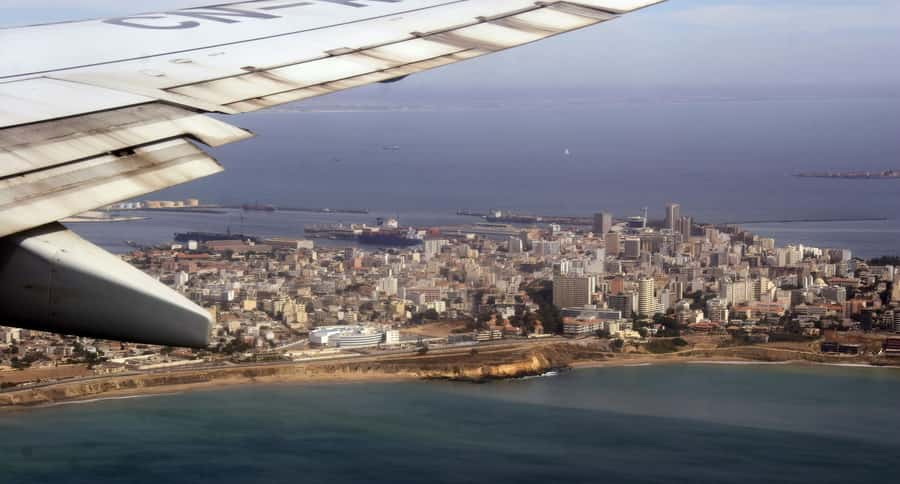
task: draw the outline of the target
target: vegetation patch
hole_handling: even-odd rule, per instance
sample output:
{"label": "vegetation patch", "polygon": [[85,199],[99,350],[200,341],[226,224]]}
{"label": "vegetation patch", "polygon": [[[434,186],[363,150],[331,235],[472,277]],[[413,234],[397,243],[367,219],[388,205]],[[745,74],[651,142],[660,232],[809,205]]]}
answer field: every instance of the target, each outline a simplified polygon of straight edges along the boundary
{"label": "vegetation patch", "polygon": [[646,343],[645,347],[648,352],[655,354],[659,354],[672,353],[680,350],[689,345],[688,342],[681,338],[674,338],[670,339],[666,339],[654,339]]}

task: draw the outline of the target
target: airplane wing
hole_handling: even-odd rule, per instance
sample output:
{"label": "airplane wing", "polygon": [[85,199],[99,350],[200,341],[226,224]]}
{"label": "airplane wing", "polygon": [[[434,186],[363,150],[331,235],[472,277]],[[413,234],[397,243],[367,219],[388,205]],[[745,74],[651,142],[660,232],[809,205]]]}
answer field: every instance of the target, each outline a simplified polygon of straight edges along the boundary
{"label": "airplane wing", "polygon": [[74,334],[169,345],[206,346],[210,322],[206,312],[178,294],[96,248],[54,222],[66,217],[220,172],[223,168],[199,146],[213,147],[251,137],[251,133],[211,117],[208,113],[239,114],[377,82],[390,82],[410,75],[604,22],[664,0],[580,0],[566,1],[490,0],[255,0],[165,12],[0,30],[0,198],[0,320],[11,325]]}

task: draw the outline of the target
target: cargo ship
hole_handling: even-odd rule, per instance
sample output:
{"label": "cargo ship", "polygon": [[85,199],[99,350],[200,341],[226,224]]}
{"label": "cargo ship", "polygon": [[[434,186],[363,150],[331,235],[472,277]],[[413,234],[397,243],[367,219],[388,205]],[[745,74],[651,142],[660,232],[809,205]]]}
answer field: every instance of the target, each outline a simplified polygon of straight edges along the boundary
{"label": "cargo ship", "polygon": [[304,227],[304,235],[316,238],[326,238],[334,240],[351,240],[356,239],[361,230],[358,226],[354,225],[334,224],[317,224]]}
{"label": "cargo ship", "polygon": [[853,179],[900,179],[900,170],[886,170],[881,172],[859,171],[837,172],[803,172],[795,174],[794,177],[809,178],[830,178]]}
{"label": "cargo ship", "polygon": [[399,228],[393,229],[368,230],[360,233],[357,239],[361,244],[384,246],[409,247],[417,245],[423,242],[414,229],[411,227],[405,230]]}
{"label": "cargo ship", "polygon": [[278,209],[273,205],[261,205],[257,203],[255,204],[245,204],[240,207],[244,211],[257,211],[270,212],[274,212]]}
{"label": "cargo ship", "polygon": [[225,233],[201,232],[183,232],[183,233],[174,233],[174,241],[182,243],[186,243],[190,241],[196,241],[200,243],[217,240],[249,240],[259,244],[260,238],[253,236],[243,234],[239,234],[229,232]]}
{"label": "cargo ship", "polygon": [[423,239],[421,234],[413,227],[400,227],[396,219],[390,219],[386,220],[379,218],[375,227],[362,224],[352,224],[348,225],[340,224],[313,225],[304,227],[305,236],[319,238],[326,238],[334,240],[354,240],[362,244],[393,247],[411,247],[422,243]]}

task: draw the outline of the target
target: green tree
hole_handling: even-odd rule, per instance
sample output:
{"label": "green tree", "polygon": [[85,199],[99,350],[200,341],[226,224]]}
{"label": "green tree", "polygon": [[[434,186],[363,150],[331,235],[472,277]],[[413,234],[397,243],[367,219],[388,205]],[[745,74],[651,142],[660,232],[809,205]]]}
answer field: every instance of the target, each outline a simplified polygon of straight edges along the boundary
{"label": "green tree", "polygon": [[563,330],[563,324],[560,309],[553,304],[553,294],[552,281],[540,281],[536,286],[532,286],[528,291],[529,296],[539,307],[538,318],[542,323],[544,327],[544,332],[552,334],[561,334]]}

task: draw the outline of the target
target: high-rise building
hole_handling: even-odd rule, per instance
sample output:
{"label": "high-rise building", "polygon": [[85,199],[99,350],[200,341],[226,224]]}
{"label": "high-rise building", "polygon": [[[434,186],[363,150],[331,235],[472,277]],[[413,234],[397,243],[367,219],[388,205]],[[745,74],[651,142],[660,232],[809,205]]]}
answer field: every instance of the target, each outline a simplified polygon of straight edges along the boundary
{"label": "high-rise building", "polygon": [[424,250],[425,260],[429,260],[436,256],[440,254],[444,246],[449,244],[449,240],[439,239],[429,239],[424,241]]}
{"label": "high-rise building", "polygon": [[829,286],[821,289],[821,296],[825,298],[838,304],[844,304],[846,301],[846,288],[839,286]]}
{"label": "high-rise building", "polygon": [[692,231],[693,225],[693,221],[691,217],[685,216],[681,216],[678,220],[676,231],[682,234],[682,240],[685,242],[689,242],[691,238]]}
{"label": "high-rise building", "polygon": [[719,298],[715,298],[707,301],[707,316],[711,322],[727,322],[729,318],[729,311],[727,308],[727,302]]}
{"label": "high-rise building", "polygon": [[728,303],[735,305],[747,303],[753,299],[753,295],[754,289],[752,281],[743,280],[741,281],[733,281],[725,279],[719,282],[719,298],[723,299]]}
{"label": "high-rise building", "polygon": [[638,305],[638,313],[643,316],[652,316],[656,314],[655,283],[653,278],[646,277],[639,280]]}
{"label": "high-rise building", "polygon": [[685,286],[682,281],[673,281],[669,284],[669,288],[673,295],[676,302],[684,298],[684,290]]}
{"label": "high-rise building", "polygon": [[537,240],[532,242],[533,253],[537,256],[556,256],[560,254],[561,250],[561,245],[559,241],[551,241]]}
{"label": "high-rise building", "polygon": [[665,220],[665,228],[672,230],[676,230],[678,224],[680,219],[680,205],[675,203],[671,203],[666,205],[665,210],[666,215]]}
{"label": "high-rise building", "polygon": [[521,238],[514,236],[510,236],[508,240],[508,249],[509,253],[519,253],[523,252],[524,248],[523,242]]}
{"label": "high-rise building", "polygon": [[640,257],[641,249],[641,239],[632,237],[630,238],[626,238],[624,242],[624,257],[630,259],[637,259]]}
{"label": "high-rise building", "polygon": [[623,318],[630,319],[634,313],[634,307],[635,295],[631,293],[610,294],[607,298],[609,308],[616,310],[621,312]]}
{"label": "high-rise building", "polygon": [[620,236],[618,232],[608,232],[604,238],[606,251],[607,255],[616,256],[621,252]]}
{"label": "high-rise building", "polygon": [[612,226],[612,214],[604,212],[594,214],[593,223],[593,232],[595,236],[602,237],[606,235],[611,230]]}
{"label": "high-rise building", "polygon": [[770,279],[765,277],[761,277],[753,281],[753,300],[758,301],[762,301],[771,291],[774,286]]}
{"label": "high-rise building", "polygon": [[377,286],[377,290],[382,292],[389,296],[397,295],[399,287],[399,282],[397,278],[390,275],[388,276],[379,280]]}
{"label": "high-rise building", "polygon": [[554,305],[560,308],[575,307],[582,307],[591,304],[592,295],[595,291],[595,286],[596,282],[594,276],[562,275],[558,275],[554,277],[553,286],[553,301]]}

